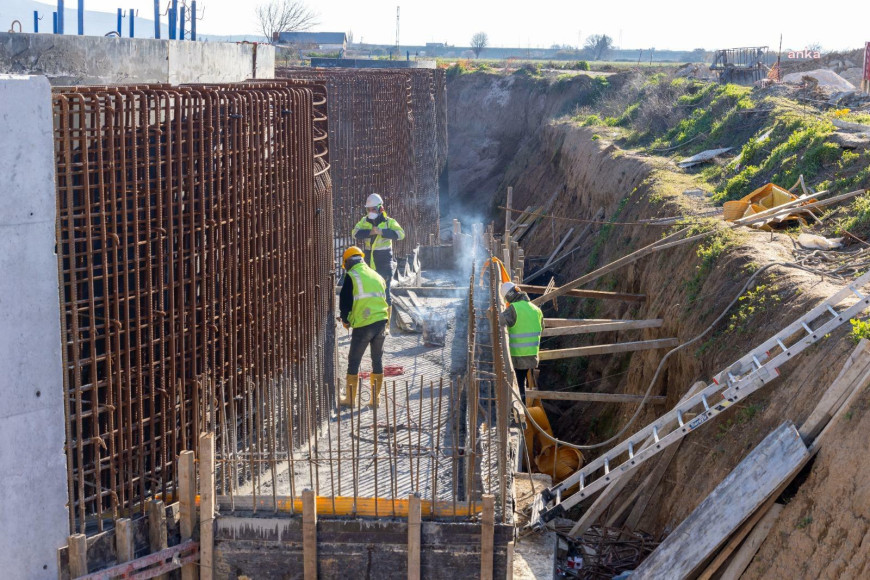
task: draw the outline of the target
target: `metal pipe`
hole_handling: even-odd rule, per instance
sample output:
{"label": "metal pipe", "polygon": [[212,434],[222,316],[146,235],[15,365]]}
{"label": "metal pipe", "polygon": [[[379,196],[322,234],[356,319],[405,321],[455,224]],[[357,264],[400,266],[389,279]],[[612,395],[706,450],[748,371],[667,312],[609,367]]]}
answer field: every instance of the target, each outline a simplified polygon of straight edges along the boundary
{"label": "metal pipe", "polygon": [[58,0],[57,2],[56,21],[57,19],[56,34],[64,34],[64,0]]}
{"label": "metal pipe", "polygon": [[33,13],[34,29],[34,33],[38,33],[39,31],[38,29],[39,15],[38,11],[34,10]]}
{"label": "metal pipe", "polygon": [[121,8],[117,8],[117,21],[116,30],[120,38],[122,35],[122,24],[123,12]]}
{"label": "metal pipe", "polygon": [[[128,13],[129,21],[129,37],[134,39],[134,29],[135,13],[134,9],[130,8]],[[120,36],[120,30],[119,33]]]}
{"label": "metal pipe", "polygon": [[197,4],[196,0],[192,0],[191,5],[191,13],[190,18],[191,26],[190,41],[197,41],[196,33],[197,11]]}
{"label": "metal pipe", "polygon": [[179,40],[185,40],[185,28],[186,12],[186,8],[183,4],[180,9],[179,30]]}
{"label": "metal pipe", "polygon": [[78,28],[78,35],[84,35],[84,0],[78,0],[78,12],[77,16]]}
{"label": "metal pipe", "polygon": [[53,30],[53,34],[58,34],[58,13],[59,12],[56,11],[52,12]]}

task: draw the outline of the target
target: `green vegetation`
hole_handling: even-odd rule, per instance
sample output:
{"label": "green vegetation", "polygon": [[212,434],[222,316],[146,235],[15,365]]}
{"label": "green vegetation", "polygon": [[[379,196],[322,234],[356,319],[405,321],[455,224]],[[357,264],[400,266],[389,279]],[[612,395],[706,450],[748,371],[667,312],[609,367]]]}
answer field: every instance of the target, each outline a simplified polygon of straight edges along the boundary
{"label": "green vegetation", "polygon": [[747,332],[749,328],[749,322],[756,316],[762,313],[770,307],[780,302],[781,298],[774,286],[770,284],[758,284],[753,290],[749,290],[738,299],[737,310],[729,319],[725,334],[735,332],[739,334],[743,334]]}
{"label": "green vegetation", "polygon": [[753,404],[739,409],[733,418],[729,418],[725,423],[719,425],[719,431],[716,436],[717,439],[721,439],[729,433],[733,427],[748,424],[763,408],[758,404]]}
{"label": "green vegetation", "polygon": [[850,337],[855,344],[859,343],[863,339],[870,339],[870,322],[866,319],[850,319],[851,328]]}
{"label": "green vegetation", "polygon": [[[687,299],[690,304],[695,302],[702,286],[711,272],[718,258],[737,243],[737,237],[733,230],[727,229],[720,230],[706,238],[699,245],[695,253],[701,259],[692,277],[685,284]],[[718,227],[716,220],[708,218],[690,221],[685,236],[689,237],[710,231]],[[678,222],[669,233],[675,232],[688,226],[686,222]]]}
{"label": "green vegetation", "polygon": [[812,516],[806,516],[800,519],[799,519],[796,525],[797,530],[798,529],[803,529],[813,522],[813,520]]}
{"label": "green vegetation", "polygon": [[842,233],[846,231],[851,232],[855,230],[859,231],[867,229],[870,224],[870,194],[866,193],[854,199],[846,213],[847,216],[837,221],[836,226],[837,233]]}

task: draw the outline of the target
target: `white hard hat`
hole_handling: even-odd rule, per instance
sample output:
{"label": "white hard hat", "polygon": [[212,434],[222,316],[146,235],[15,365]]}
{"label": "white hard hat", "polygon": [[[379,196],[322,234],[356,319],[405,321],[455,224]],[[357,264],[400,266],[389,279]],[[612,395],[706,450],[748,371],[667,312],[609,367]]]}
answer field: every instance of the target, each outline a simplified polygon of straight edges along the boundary
{"label": "white hard hat", "polygon": [[512,290],[516,288],[516,284],[512,282],[506,282],[501,285],[500,290],[501,296],[504,297]]}
{"label": "white hard hat", "polygon": [[369,208],[370,207],[375,207],[383,205],[383,200],[381,196],[375,193],[369,195],[366,201],[365,207]]}

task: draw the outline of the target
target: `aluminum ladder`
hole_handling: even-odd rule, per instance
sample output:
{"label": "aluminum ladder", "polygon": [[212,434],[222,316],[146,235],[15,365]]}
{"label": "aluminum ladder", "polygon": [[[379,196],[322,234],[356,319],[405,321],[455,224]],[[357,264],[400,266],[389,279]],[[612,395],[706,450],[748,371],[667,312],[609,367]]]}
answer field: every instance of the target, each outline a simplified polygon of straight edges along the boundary
{"label": "aluminum ladder", "polygon": [[[841,290],[715,376],[707,387],[556,485],[540,492],[533,503],[529,526],[538,531],[542,530],[548,521],[565,515],[568,509],[587,498],[715,417],[732,405],[758,390],[779,376],[779,367],[870,306],[870,295],[864,295],[859,290],[870,281],[870,270],[851,282]],[[858,297],[857,302],[839,312],[834,308],[852,294]],[[561,495],[574,486],[579,488],[563,500]],[[686,419],[690,413],[698,413],[692,419]],[[648,439],[652,439],[650,445],[642,447]]]}

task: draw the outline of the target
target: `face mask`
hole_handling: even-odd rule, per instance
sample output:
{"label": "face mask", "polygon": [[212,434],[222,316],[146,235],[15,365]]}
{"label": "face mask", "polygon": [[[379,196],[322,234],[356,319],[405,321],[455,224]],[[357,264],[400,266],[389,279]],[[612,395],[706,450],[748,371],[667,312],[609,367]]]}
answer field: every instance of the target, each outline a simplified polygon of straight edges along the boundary
{"label": "face mask", "polygon": [[375,219],[378,217],[378,213],[376,212],[369,212],[367,215],[369,219]]}

